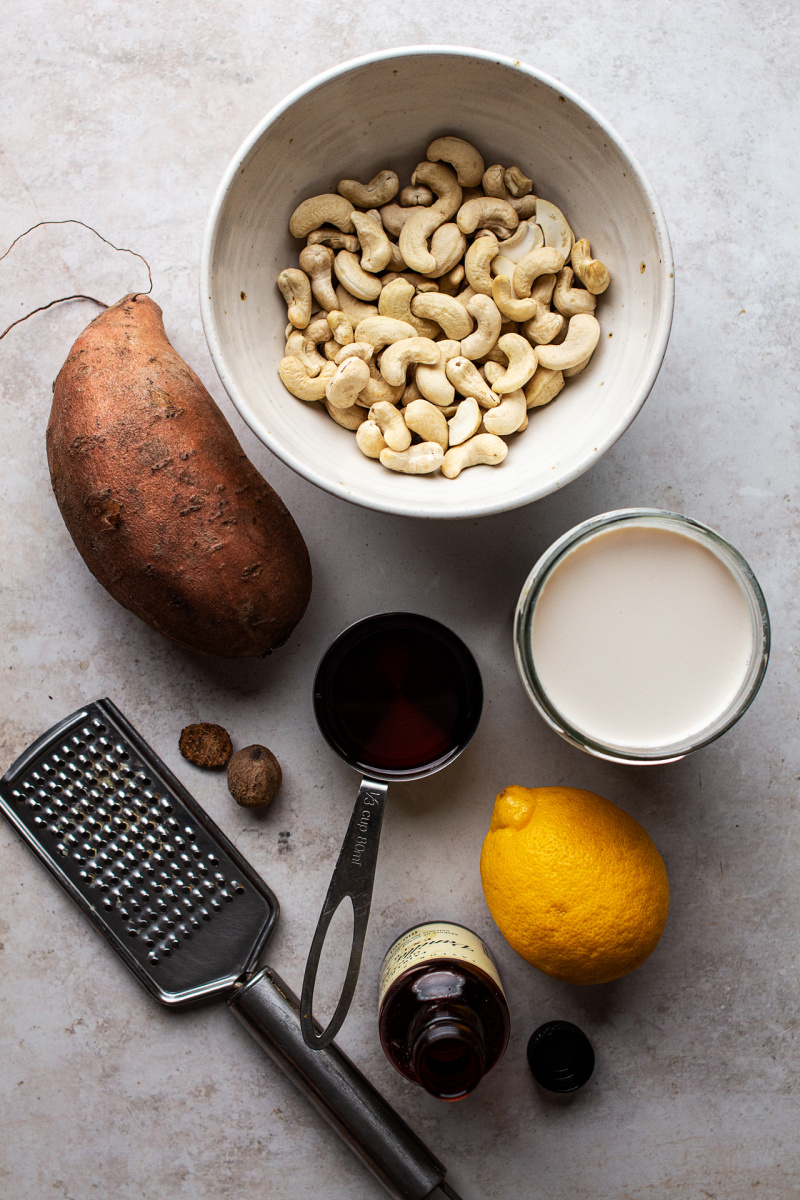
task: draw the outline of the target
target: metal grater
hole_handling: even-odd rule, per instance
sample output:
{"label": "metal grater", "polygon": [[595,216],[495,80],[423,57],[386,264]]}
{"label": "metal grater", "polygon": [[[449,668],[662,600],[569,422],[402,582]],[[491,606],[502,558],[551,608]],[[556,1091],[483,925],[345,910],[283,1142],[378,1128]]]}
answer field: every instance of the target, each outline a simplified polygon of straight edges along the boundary
{"label": "metal grater", "polygon": [[51,729],[17,760],[0,783],[0,807],[15,827],[151,994],[166,1006],[185,1007],[231,995],[236,981],[255,966],[280,910],[275,896],[109,699],[93,702]]}
{"label": "metal grater", "polygon": [[279,913],[277,898],[110,700],[104,699],[89,704],[52,728],[21,755],[0,782],[0,810],[148,991],[162,1003],[176,1009],[225,998],[232,1012],[276,1064],[292,1080],[396,1200],[459,1200],[442,1165],[334,1042],[320,1051],[307,1048],[301,1032],[298,998],[271,968],[254,969]]}

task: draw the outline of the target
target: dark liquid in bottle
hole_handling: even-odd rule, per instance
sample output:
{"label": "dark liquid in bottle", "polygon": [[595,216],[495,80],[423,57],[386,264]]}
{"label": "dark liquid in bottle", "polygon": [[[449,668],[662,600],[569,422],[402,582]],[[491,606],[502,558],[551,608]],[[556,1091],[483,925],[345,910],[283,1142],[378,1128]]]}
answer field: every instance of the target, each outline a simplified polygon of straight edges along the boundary
{"label": "dark liquid in bottle", "polygon": [[380,1039],[386,1055],[399,1072],[438,1098],[453,1101],[468,1095],[502,1056],[508,1041],[510,1026],[507,1004],[501,990],[486,974],[470,964],[443,958],[430,960],[410,969],[390,987],[381,1006],[379,1021]]}
{"label": "dark liquid in bottle", "polygon": [[328,652],[319,669],[315,685],[315,708],[320,729],[336,751],[354,766],[400,776],[429,766],[442,765],[461,750],[475,732],[482,708],[482,685],[477,666],[468,649],[455,634],[437,622],[415,614],[397,613],[370,618],[345,631]]}

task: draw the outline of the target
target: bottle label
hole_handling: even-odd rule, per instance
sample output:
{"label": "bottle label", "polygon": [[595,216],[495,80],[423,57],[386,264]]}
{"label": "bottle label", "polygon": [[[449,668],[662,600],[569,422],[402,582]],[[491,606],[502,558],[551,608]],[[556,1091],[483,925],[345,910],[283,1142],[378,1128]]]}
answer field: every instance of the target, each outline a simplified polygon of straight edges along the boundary
{"label": "bottle label", "polygon": [[474,965],[491,977],[504,994],[497,967],[489,949],[479,936],[464,927],[450,922],[433,922],[414,927],[399,937],[388,950],[382,965],[379,984],[379,1008],[391,984],[409,968],[436,959],[448,958]]}

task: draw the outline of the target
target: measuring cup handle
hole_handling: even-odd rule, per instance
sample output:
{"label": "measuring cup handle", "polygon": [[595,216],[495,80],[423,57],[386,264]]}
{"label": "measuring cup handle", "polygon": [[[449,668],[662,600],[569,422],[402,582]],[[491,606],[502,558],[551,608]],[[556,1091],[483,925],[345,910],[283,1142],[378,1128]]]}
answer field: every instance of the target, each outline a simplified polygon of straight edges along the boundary
{"label": "measuring cup handle", "polygon": [[[321,1050],[331,1043],[341,1027],[349,1009],[357,984],[369,916],[384,808],[388,784],[362,778],[355,806],[314,934],[305,970],[300,1005],[300,1021],[304,1041],[309,1048]],[[330,923],[340,904],[348,896],[352,898],[354,923],[350,957],[341,995],[334,1013],[327,1027],[320,1033],[316,1032],[313,1014],[313,997],[321,954]]]}

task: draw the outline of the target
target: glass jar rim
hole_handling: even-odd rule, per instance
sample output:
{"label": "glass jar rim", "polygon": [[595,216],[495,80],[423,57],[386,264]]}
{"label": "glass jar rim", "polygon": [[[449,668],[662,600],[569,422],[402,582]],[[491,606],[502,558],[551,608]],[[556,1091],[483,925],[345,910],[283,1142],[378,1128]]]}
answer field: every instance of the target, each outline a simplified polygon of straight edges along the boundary
{"label": "glass jar rim", "polygon": [[[598,514],[571,528],[551,545],[537,561],[524,583],[516,608],[514,623],[514,645],[517,668],[526,693],[539,714],[552,729],[572,744],[598,758],[617,763],[643,765],[657,765],[680,760],[688,754],[716,740],[741,718],[757,694],[766,671],[770,652],[770,622],[765,598],[753,571],[739,551],[717,532],[699,521],[681,514],[655,508],[626,508]],[[579,545],[603,530],[627,525],[652,526],[671,529],[686,536],[711,550],[733,575],[747,600],[753,626],[754,651],[749,668],[738,690],[725,710],[708,725],[678,742],[647,748],[617,745],[592,736],[571,724],[551,701],[538,677],[533,659],[531,628],[535,606],[545,584],[558,564]]]}

